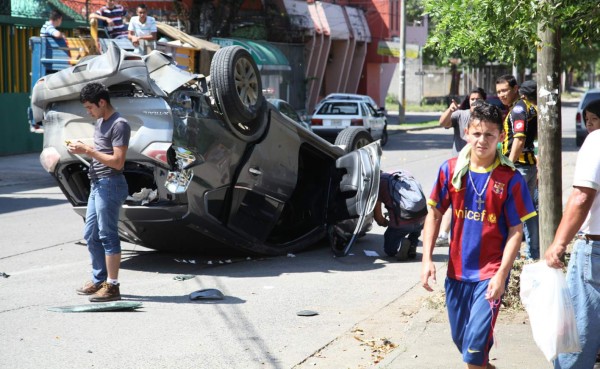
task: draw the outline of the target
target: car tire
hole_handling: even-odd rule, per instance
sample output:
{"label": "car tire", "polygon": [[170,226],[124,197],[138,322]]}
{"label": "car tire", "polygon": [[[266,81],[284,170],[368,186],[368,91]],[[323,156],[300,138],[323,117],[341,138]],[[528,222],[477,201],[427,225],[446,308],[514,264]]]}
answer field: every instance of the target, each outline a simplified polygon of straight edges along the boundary
{"label": "car tire", "polygon": [[388,138],[387,123],[384,127],[381,138],[380,143],[382,147],[386,145],[388,141]]}
{"label": "car tire", "polygon": [[214,56],[210,68],[210,84],[211,92],[219,108],[234,125],[240,123],[247,123],[257,118],[260,109],[264,102],[261,79],[257,65],[248,51],[240,46],[232,46],[219,49]]}
{"label": "car tire", "polygon": [[374,141],[372,137],[369,132],[362,128],[356,127],[348,127],[341,131],[337,136],[335,140],[335,145],[345,146],[346,152],[350,152],[372,143]]}

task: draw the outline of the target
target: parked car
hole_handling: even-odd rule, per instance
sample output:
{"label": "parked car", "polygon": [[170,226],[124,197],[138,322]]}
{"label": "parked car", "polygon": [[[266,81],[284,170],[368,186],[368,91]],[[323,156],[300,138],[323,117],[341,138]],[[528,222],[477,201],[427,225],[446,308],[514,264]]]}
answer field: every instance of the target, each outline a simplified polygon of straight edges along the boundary
{"label": "parked car", "polygon": [[[375,110],[369,103],[361,101],[349,100],[324,100],[318,109],[313,115],[311,119],[311,125],[314,133],[334,143],[340,132],[349,127],[361,127],[365,128],[372,139],[380,140],[383,147],[387,142],[388,136],[385,118],[384,114]],[[364,140],[370,140],[369,136]]]}
{"label": "parked car", "polygon": [[576,135],[576,146],[580,147],[583,143],[588,134],[583,116],[583,111],[588,104],[593,101],[600,99],[600,89],[590,89],[584,93],[579,103],[577,108],[575,121]]}
{"label": "parked car", "polygon": [[132,132],[124,170],[130,194],[120,213],[119,230],[122,240],[160,250],[229,246],[254,254],[273,255],[299,251],[326,237],[336,254],[345,254],[359,234],[367,229],[378,191],[381,149],[377,142],[363,146],[360,150],[348,152],[327,142],[288,119],[266,102],[262,92],[259,71],[249,52],[238,46],[220,48],[210,64],[210,77],[180,70],[168,55],[155,51],[144,57],[120,49],[114,45],[105,53],[38,80],[32,92],[32,115],[35,122],[42,122],[45,129],[41,164],[53,177],[78,214],[84,218],[90,189],[87,157],[69,154],[64,140],[79,140],[92,144],[94,124],[79,101],[79,92],[86,83],[93,81],[104,83],[111,93],[111,103],[129,122]]}
{"label": "parked car", "polygon": [[343,93],[331,93],[324,98],[317,106],[315,109],[315,112],[325,100],[344,100],[363,101],[369,103],[376,110],[381,112],[385,112],[385,109],[382,107],[378,107],[377,103],[370,96],[366,95],[355,94]]}
{"label": "parked car", "polygon": [[287,102],[285,100],[273,98],[270,98],[266,100],[272,104],[275,109],[276,109],[285,116],[308,130],[312,130],[311,129],[310,123],[302,119],[296,110]]}

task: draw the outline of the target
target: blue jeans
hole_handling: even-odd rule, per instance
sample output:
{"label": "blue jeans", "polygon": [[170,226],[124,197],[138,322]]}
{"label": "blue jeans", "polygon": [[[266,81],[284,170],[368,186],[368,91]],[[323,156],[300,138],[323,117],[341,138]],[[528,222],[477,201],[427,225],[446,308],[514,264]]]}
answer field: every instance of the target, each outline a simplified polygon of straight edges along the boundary
{"label": "blue jeans", "polygon": [[119,212],[128,194],[128,187],[124,175],[116,175],[114,176],[91,180],[91,188],[87,206],[84,234],[84,239],[86,240],[92,263],[92,279],[93,283],[98,283],[106,280],[108,274],[106,264],[105,255],[112,255],[121,253],[120,241],[118,231],[118,226]]}
{"label": "blue jeans", "polygon": [[[525,221],[523,229],[525,238],[526,245],[523,251],[524,255],[523,256],[527,259],[540,259],[539,236],[539,216],[535,216]],[[533,164],[528,166],[518,166],[516,167],[524,178],[527,184],[529,192],[535,207],[537,210],[537,167]]]}
{"label": "blue jeans", "polygon": [[417,222],[412,224],[405,224],[398,227],[394,227],[388,226],[384,234],[384,249],[385,253],[389,256],[395,256],[397,253],[401,243],[402,239],[408,237],[411,243],[411,247],[416,247],[420,235],[424,225]]}
{"label": "blue jeans", "polygon": [[554,362],[555,369],[593,369],[600,344],[600,241],[576,240],[574,247],[574,251],[569,262],[567,276],[567,283],[574,307],[579,337],[583,352],[578,353],[560,354]]}

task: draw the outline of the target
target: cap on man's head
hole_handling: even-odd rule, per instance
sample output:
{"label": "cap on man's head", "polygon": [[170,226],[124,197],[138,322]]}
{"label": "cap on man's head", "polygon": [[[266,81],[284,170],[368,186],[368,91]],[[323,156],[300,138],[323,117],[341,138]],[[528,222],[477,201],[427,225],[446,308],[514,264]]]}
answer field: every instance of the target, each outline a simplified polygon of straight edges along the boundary
{"label": "cap on man's head", "polygon": [[519,87],[519,93],[520,95],[524,95],[528,97],[536,97],[537,95],[537,83],[533,80],[527,80],[522,83]]}

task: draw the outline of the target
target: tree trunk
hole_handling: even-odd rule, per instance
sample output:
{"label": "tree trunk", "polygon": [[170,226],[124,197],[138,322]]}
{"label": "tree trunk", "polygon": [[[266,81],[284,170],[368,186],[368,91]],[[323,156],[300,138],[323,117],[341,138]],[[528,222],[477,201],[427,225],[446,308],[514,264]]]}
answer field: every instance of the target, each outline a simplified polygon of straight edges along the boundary
{"label": "tree trunk", "polygon": [[538,26],[538,36],[541,41],[541,46],[537,48],[538,94],[538,105],[539,109],[538,124],[539,169],[538,182],[539,189],[540,251],[542,257],[554,238],[554,235],[562,217],[562,172],[561,153],[562,149],[561,142],[561,103],[559,91],[560,81],[560,37],[559,28],[550,20],[547,27]]}
{"label": "tree trunk", "polygon": [[451,81],[449,94],[452,98],[459,95],[459,87],[460,83],[461,73],[458,69],[456,64],[452,64],[450,69],[451,75]]}

